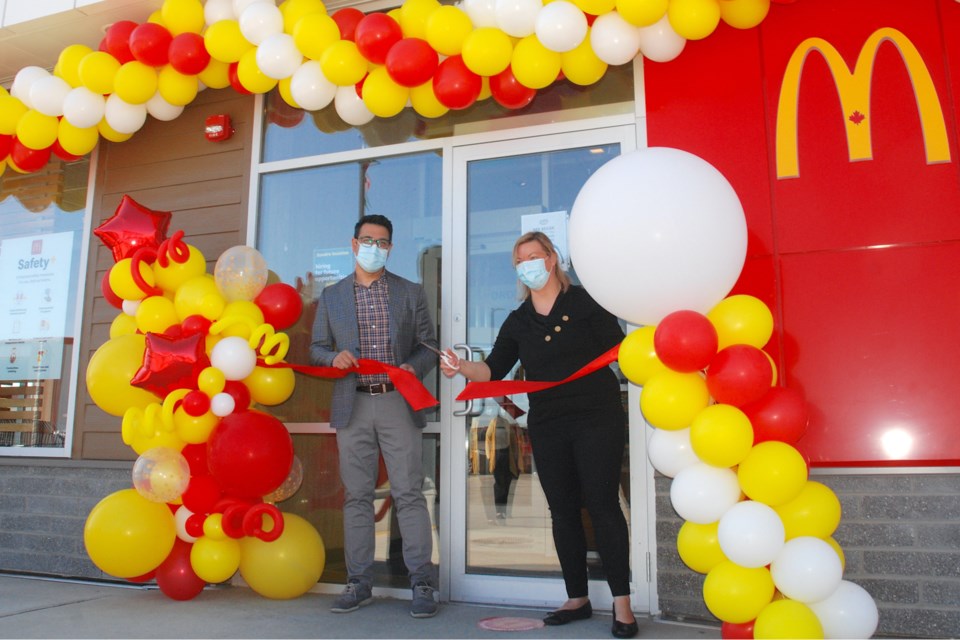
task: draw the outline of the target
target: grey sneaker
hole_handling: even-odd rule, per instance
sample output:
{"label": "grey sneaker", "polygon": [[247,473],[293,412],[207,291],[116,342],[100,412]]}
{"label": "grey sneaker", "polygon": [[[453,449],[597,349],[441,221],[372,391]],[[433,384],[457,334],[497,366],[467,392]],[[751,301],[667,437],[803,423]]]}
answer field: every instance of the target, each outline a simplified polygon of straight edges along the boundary
{"label": "grey sneaker", "polygon": [[413,596],[410,611],[411,616],[415,618],[427,618],[435,616],[438,611],[438,604],[434,598],[434,588],[423,582],[419,582],[413,588]]}
{"label": "grey sneaker", "polygon": [[371,587],[352,580],[345,587],[342,592],[336,599],[330,610],[335,613],[346,613],[354,611],[360,607],[372,603],[372,592]]}

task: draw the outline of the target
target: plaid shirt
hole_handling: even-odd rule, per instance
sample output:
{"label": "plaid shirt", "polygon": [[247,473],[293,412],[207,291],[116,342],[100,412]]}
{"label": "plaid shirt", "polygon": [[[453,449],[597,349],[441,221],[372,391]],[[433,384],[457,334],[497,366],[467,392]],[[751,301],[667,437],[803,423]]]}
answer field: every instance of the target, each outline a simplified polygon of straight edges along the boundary
{"label": "plaid shirt", "polygon": [[[379,277],[369,288],[355,282],[354,287],[360,342],[360,358],[375,360],[391,365],[395,364],[390,340],[389,323],[389,291],[386,277]],[[389,377],[385,374],[357,375],[357,385],[369,385],[390,382]]]}

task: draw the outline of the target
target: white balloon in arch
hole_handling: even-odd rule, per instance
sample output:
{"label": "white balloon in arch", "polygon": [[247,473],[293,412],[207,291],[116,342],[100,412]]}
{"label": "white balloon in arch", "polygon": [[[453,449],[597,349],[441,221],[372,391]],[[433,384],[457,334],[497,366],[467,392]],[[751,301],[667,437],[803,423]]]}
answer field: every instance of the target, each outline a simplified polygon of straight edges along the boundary
{"label": "white balloon in arch", "polygon": [[70,85],[64,80],[58,76],[50,75],[38,79],[32,83],[29,94],[30,100],[36,110],[44,115],[58,117],[64,114],[64,102],[71,89]]}
{"label": "white balloon in arch", "polygon": [[337,93],[337,86],[328,80],[323,73],[319,61],[309,60],[300,65],[291,78],[290,90],[293,98],[300,107],[307,111],[317,111],[329,105]]}
{"label": "white balloon in arch", "polygon": [[585,14],[574,4],[565,0],[555,0],[541,8],[536,18],[535,29],[536,36],[546,48],[556,52],[563,53],[574,49],[582,43],[588,32],[588,24]]}
{"label": "white balloon in arch", "polygon": [[590,44],[598,58],[609,65],[621,65],[631,61],[637,54],[639,50],[639,35],[638,28],[626,21],[615,10],[598,17],[593,23],[590,33]]}
{"label": "white balloon in arch", "polygon": [[724,513],[738,502],[741,494],[736,473],[728,468],[713,467],[704,463],[697,463],[680,471],[671,483],[670,496],[673,508],[681,518],[699,524],[708,524],[718,521]]}
{"label": "white balloon in arch", "polygon": [[462,0],[460,7],[470,18],[474,28],[489,27],[497,27],[497,21],[496,0]]}
{"label": "white balloon in arch", "polygon": [[771,575],[778,590],[788,598],[805,603],[814,603],[825,599],[837,589],[842,581],[843,566],[835,550],[824,540],[810,536],[802,536],[788,540],[770,566]]}
{"label": "white balloon in arch", "polygon": [[107,99],[105,105],[104,117],[108,125],[120,134],[132,134],[139,130],[144,125],[147,115],[147,110],[145,104],[131,104],[124,101],[115,94],[111,94]]}
{"label": "white balloon in arch", "polygon": [[647,59],[657,62],[665,62],[675,59],[685,49],[686,39],[674,31],[666,14],[658,22],[646,27],[642,27],[638,29],[640,51]]}
{"label": "white balloon in arch", "polygon": [[785,543],[785,527],[780,517],[773,508],[759,502],[747,500],[735,504],[720,518],[718,526],[718,539],[720,547],[728,559],[743,567],[756,568],[766,566],[775,559]]}
{"label": "white balloon in arch", "polygon": [[690,438],[690,428],[675,430],[654,429],[647,444],[647,454],[652,466],[663,475],[673,478],[684,469],[697,463],[702,462],[693,450]]}
{"label": "white balloon in arch", "polygon": [[344,122],[356,127],[369,123],[375,116],[367,107],[361,98],[357,95],[357,91],[353,85],[338,87],[334,100],[334,104],[336,112]]}
{"label": "white balloon in arch", "polygon": [[717,169],[697,156],[678,149],[655,147],[627,153],[603,165],[588,179],[575,200],[568,225],[571,259],[581,282],[594,299],[613,314],[636,325],[656,325],[671,312],[686,309],[706,313],[728,294],[740,275],[746,256],[747,230],[743,209],[731,185]]}
{"label": "white balloon in arch", "polygon": [[256,52],[256,62],[261,71],[270,78],[279,80],[292,76],[299,67],[303,60],[303,56],[297,47],[292,36],[283,32],[269,37],[261,43]]}
{"label": "white balloon in arch", "polygon": [[879,620],[878,608],[872,596],[861,586],[852,582],[843,580],[835,591],[825,599],[808,605],[822,624],[825,639],[870,639],[876,631]]}
{"label": "white balloon in arch", "polygon": [[84,86],[73,88],[66,96],[63,103],[64,118],[71,124],[79,128],[86,128],[96,126],[103,118],[105,110],[105,100],[103,96],[92,91]]}

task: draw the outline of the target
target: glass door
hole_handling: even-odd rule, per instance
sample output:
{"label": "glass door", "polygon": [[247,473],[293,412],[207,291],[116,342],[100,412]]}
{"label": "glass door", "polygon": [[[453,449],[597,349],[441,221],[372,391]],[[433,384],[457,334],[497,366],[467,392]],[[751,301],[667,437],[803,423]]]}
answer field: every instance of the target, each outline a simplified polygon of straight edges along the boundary
{"label": "glass door", "polygon": [[[505,318],[519,303],[512,257],[513,242],[524,232],[539,229],[551,235],[575,284],[578,280],[567,249],[566,222],[579,190],[594,171],[619,154],[635,148],[635,127],[626,126],[453,148],[452,162],[453,192],[451,235],[444,242],[450,249],[451,303],[443,319],[445,345],[456,345],[461,356],[481,360],[488,353]],[[444,405],[454,412],[444,447],[450,461],[450,549],[449,582],[451,600],[553,607],[566,598],[553,540],[549,511],[539,483],[526,432],[526,395],[458,403],[454,399],[465,383],[459,376],[445,385]],[[612,601],[597,554],[590,551],[591,596],[596,607],[609,608]],[[633,582],[641,611],[648,605],[646,574],[633,559]],[[631,526],[629,454],[624,457],[620,501]],[[584,517],[588,540],[593,547],[589,516]],[[519,366],[507,378],[522,379],[524,371]],[[646,537],[646,524],[636,533]],[[645,519],[645,507],[638,516]]]}

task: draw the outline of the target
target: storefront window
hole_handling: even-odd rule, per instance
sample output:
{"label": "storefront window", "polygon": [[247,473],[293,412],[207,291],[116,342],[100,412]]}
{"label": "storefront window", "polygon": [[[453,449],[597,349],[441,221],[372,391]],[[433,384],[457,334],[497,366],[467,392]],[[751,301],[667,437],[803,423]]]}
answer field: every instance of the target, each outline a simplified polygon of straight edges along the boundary
{"label": "storefront window", "polygon": [[69,393],[74,357],[74,323],[77,305],[77,285],[81,248],[84,238],[85,205],[89,164],[85,158],[71,163],[53,159],[39,172],[21,174],[9,169],[0,178],[0,356],[0,454],[28,455],[35,449],[37,455],[50,455],[49,448],[64,449],[67,441]]}

